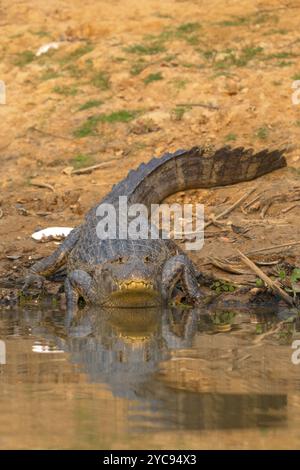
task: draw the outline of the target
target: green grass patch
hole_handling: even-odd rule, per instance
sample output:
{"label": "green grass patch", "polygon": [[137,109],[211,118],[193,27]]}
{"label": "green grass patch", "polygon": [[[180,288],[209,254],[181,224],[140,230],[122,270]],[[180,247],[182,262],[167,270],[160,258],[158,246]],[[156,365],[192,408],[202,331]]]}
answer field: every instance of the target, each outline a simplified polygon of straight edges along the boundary
{"label": "green grass patch", "polygon": [[155,81],[158,81],[163,79],[163,76],[161,72],[156,72],[158,73],[152,73],[150,74],[143,80],[146,85],[147,85]]}
{"label": "green grass patch", "polygon": [[180,35],[188,35],[199,31],[201,27],[201,25],[197,22],[187,22],[189,23],[184,23],[177,27],[176,30],[177,34]]}
{"label": "green grass patch", "polygon": [[189,44],[194,46],[199,44],[200,40],[197,34],[201,28],[201,25],[197,22],[187,22],[189,23],[184,23],[172,29],[172,28],[165,29],[156,39],[161,42],[165,42],[169,40],[178,39],[183,39]]}
{"label": "green grass patch", "polygon": [[14,61],[14,65],[21,67],[23,67],[29,64],[34,60],[36,56],[35,55],[32,51],[28,50],[16,54],[16,57]]}
{"label": "green grass patch", "polygon": [[171,62],[176,59],[176,58],[178,54],[169,54],[165,56],[161,59],[165,62],[169,62],[167,63]]}
{"label": "green grass patch", "polygon": [[233,66],[238,67],[242,67],[248,65],[248,63],[259,56],[261,56],[263,52],[263,48],[258,46],[259,47],[251,46],[247,46],[242,49],[239,53],[231,49],[226,50],[224,51],[225,55],[224,59],[218,60],[214,63],[214,67],[218,69],[225,69]]}
{"label": "green grass patch", "polygon": [[300,80],[300,73],[296,74],[292,77],[292,80],[297,81],[295,80]]}
{"label": "green grass patch", "polygon": [[124,57],[116,56],[118,57],[113,57],[112,60],[113,62],[118,63],[122,63],[126,61],[127,59]]}
{"label": "green grass patch", "polygon": [[183,62],[179,64],[182,66],[182,67],[191,69],[192,68],[199,68],[199,65],[194,64],[196,63]]}
{"label": "green grass patch", "polygon": [[125,48],[125,51],[133,54],[144,55],[155,55],[166,51],[166,49],[164,45],[158,42],[157,43],[147,44],[136,44]]}
{"label": "green grass patch", "polygon": [[276,34],[285,35],[289,33],[290,32],[286,29],[282,29],[284,28],[280,29],[272,29],[262,34],[267,35],[272,35]]}
{"label": "green grass patch", "polygon": [[281,68],[286,67],[292,66],[294,63],[295,62],[287,61],[282,61],[278,62],[275,64],[276,66]]}
{"label": "green grass patch", "polygon": [[96,135],[96,132],[97,126],[99,122],[99,116],[91,116],[77,129],[73,132],[74,137],[81,138],[89,136]]}
{"label": "green grass patch", "polygon": [[275,23],[278,22],[278,17],[274,15],[270,15],[269,13],[265,13],[257,12],[258,13],[251,14],[247,16],[243,16],[233,15],[230,19],[222,21],[218,23],[219,26],[228,27],[234,27],[261,24],[269,22]]}
{"label": "green grass patch", "polygon": [[78,89],[74,86],[69,87],[67,86],[56,86],[51,90],[55,93],[66,96],[73,96],[77,95],[78,91]]}
{"label": "green grass patch", "polygon": [[242,50],[242,54],[241,54],[246,60],[250,60],[252,59],[263,52],[263,48],[259,46],[251,46],[249,47],[244,47]]}
{"label": "green grass patch", "polygon": [[288,59],[297,57],[297,54],[289,52],[284,51],[282,52],[270,54],[266,56],[265,55],[265,60],[278,59]]}
{"label": "green grass patch", "polygon": [[136,76],[140,74],[147,66],[148,65],[145,61],[141,59],[133,64],[132,65],[130,69],[130,73],[132,76]]}
{"label": "green grass patch", "polygon": [[262,56],[262,60],[268,61],[273,60],[279,60],[278,62],[274,63],[275,66],[280,67],[286,67],[290,66],[294,64],[294,62],[286,60],[284,59],[289,59],[298,57],[298,55],[294,53],[290,52],[283,51],[281,52],[275,53],[267,55]]}
{"label": "green grass patch", "polygon": [[159,18],[168,19],[173,19],[173,16],[169,15],[170,14],[165,14],[158,12],[154,13],[154,17],[155,16]]}
{"label": "green grass patch", "polygon": [[237,140],[237,135],[233,133],[230,133],[225,136],[225,140],[226,142],[235,141]]}
{"label": "green grass patch", "polygon": [[83,154],[79,154],[75,156],[71,161],[72,166],[77,169],[85,167],[92,165],[95,161],[94,157],[90,155]]}
{"label": "green grass patch", "polygon": [[258,139],[263,140],[263,141],[268,139],[269,135],[269,130],[265,125],[257,130],[255,134]]}
{"label": "green grass patch", "polygon": [[183,119],[184,115],[190,108],[191,107],[183,106],[177,106],[172,110],[171,115],[172,119],[175,121],[180,121]]}
{"label": "green grass patch", "polygon": [[92,85],[99,89],[103,91],[110,89],[111,86],[109,74],[107,72],[101,71],[97,71],[92,77],[91,81]]}
{"label": "green grass patch", "polygon": [[199,45],[200,41],[198,36],[196,35],[191,35],[193,36],[189,36],[185,38],[186,42],[189,44],[193,46]]}
{"label": "green grass patch", "polygon": [[43,30],[38,30],[40,31],[30,31],[31,34],[42,38],[46,37],[51,38],[51,34],[47,31]]}
{"label": "green grass patch", "polygon": [[201,50],[199,51],[203,57],[204,59],[209,60],[213,59],[215,56],[217,51],[214,49],[210,49],[206,50]]}
{"label": "green grass patch", "polygon": [[174,77],[170,82],[177,90],[181,90],[185,89],[188,83],[188,80],[183,79]]}
{"label": "green grass patch", "polygon": [[122,110],[114,112],[107,114],[100,114],[93,116],[89,117],[80,127],[73,132],[73,135],[78,138],[86,137],[87,136],[96,135],[97,125],[102,122],[103,123],[125,123],[129,122],[139,115],[141,111],[130,110]]}
{"label": "green grass patch", "polygon": [[93,108],[93,107],[97,107],[103,104],[103,101],[99,100],[90,100],[80,106],[78,110],[81,111]]}
{"label": "green grass patch", "polygon": [[[146,55],[155,55],[166,51],[166,42],[176,39],[183,39],[190,44],[194,46],[199,44],[199,39],[196,33],[200,30],[201,26],[198,22],[190,22],[188,23],[184,23],[174,28],[167,28],[155,35],[151,34],[145,35],[142,43],[132,45],[123,49],[127,52],[141,56]],[[139,65],[132,69],[131,75],[138,75],[139,71]]]}
{"label": "green grass patch", "polygon": [[52,69],[47,69],[49,70],[44,71],[40,78],[43,81],[45,81],[57,78],[61,75],[56,71]]}
{"label": "green grass patch", "polygon": [[99,121],[102,122],[112,123],[121,122],[128,122],[132,120],[136,117],[138,116],[139,112],[135,111],[122,110],[120,111],[113,112],[109,114],[103,114],[99,115]]}
{"label": "green grass patch", "polygon": [[72,78],[77,78],[75,79],[81,78],[84,74],[85,76],[85,71],[81,69],[75,64],[70,64],[66,66],[63,70],[69,74]]}
{"label": "green grass patch", "polygon": [[86,44],[81,46],[69,53],[64,55],[63,57],[58,60],[62,64],[66,64],[70,62],[76,61],[84,55],[90,52],[94,49],[94,46],[89,43]]}
{"label": "green grass patch", "polygon": [[228,27],[232,27],[243,26],[249,24],[249,18],[247,17],[234,16],[232,19],[228,20],[224,20],[219,22],[218,24],[219,26]]}
{"label": "green grass patch", "polygon": [[85,63],[88,68],[92,69],[94,65],[93,59],[91,58],[89,58],[85,60]]}

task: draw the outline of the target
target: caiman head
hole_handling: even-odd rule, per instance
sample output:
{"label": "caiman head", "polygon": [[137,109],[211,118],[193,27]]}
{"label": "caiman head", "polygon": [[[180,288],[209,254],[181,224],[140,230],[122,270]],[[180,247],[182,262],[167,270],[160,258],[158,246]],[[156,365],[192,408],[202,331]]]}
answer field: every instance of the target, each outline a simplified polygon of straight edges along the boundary
{"label": "caiman head", "polygon": [[161,275],[157,263],[152,262],[149,256],[139,257],[132,255],[124,257],[119,257],[102,264],[98,271],[94,275],[94,279],[100,300],[101,305],[108,307],[128,308],[131,307],[154,307],[162,304],[161,294],[159,288]]}

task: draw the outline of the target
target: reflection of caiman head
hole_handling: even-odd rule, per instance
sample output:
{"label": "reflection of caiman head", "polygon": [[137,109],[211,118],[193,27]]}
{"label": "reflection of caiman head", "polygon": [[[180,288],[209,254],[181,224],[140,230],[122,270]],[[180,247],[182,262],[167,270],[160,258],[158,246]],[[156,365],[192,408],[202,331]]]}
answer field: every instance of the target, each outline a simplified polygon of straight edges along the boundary
{"label": "reflection of caiman head", "polygon": [[187,347],[191,342],[196,326],[196,314],[187,312],[179,316],[187,328],[178,333],[173,331],[173,324],[174,316],[172,311],[159,308],[136,308],[130,309],[118,308],[102,309],[85,307],[79,314],[71,327],[63,345],[58,345],[70,353],[73,362],[80,364],[92,382],[100,382],[108,384],[115,395],[129,398],[135,397],[139,388],[156,370],[158,363],[169,358],[169,348]]}
{"label": "reflection of caiman head", "polygon": [[120,257],[109,261],[103,264],[99,271],[94,273],[94,280],[96,285],[96,289],[101,298],[101,305],[108,307],[130,308],[147,307],[153,307],[161,305],[162,301],[159,286],[159,277],[157,263],[153,263],[149,256],[139,257],[131,255],[132,256]]}
{"label": "reflection of caiman head", "polygon": [[126,340],[137,343],[149,339],[149,337],[158,333],[161,319],[161,310],[154,308],[143,309],[137,308],[132,309],[114,308],[106,311],[106,319],[116,336],[122,337],[126,342]]}
{"label": "reflection of caiman head", "polygon": [[102,310],[86,308],[82,310],[70,329],[69,334],[63,348],[70,353],[73,361],[81,365],[91,381],[106,383],[115,395],[134,399],[136,387],[143,383],[150,374],[154,372],[158,362],[167,357],[168,353],[165,340],[162,336],[161,322],[162,318],[162,313],[160,309],[152,308],[142,309],[136,308],[132,309],[114,308]]}

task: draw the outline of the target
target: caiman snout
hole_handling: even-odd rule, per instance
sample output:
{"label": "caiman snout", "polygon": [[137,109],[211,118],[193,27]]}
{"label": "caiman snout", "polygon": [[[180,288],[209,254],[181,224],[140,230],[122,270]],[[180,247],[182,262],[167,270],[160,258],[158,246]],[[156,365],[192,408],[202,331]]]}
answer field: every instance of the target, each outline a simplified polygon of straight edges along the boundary
{"label": "caiman snout", "polygon": [[106,305],[111,306],[122,308],[135,307],[152,307],[157,306],[161,304],[161,297],[159,292],[155,287],[153,282],[147,280],[137,279],[125,279],[127,280],[118,281],[116,288],[109,296],[106,301]]}

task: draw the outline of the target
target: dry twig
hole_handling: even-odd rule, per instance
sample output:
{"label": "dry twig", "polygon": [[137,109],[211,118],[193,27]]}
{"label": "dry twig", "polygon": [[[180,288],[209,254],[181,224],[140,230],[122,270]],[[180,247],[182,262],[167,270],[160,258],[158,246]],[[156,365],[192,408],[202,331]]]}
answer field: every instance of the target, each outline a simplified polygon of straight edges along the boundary
{"label": "dry twig", "polygon": [[246,256],[239,250],[237,250],[243,262],[261,279],[262,279],[265,284],[279,295],[289,306],[294,307],[295,307],[295,305],[293,299],[270,278],[259,268]]}
{"label": "dry twig", "polygon": [[87,167],[75,170],[72,170],[70,174],[73,175],[77,175],[86,174],[98,169],[101,168],[106,167],[104,166],[108,165],[113,161],[118,160],[118,158],[114,158],[110,160],[109,160]]}
{"label": "dry twig", "polygon": [[245,200],[249,197],[249,195],[253,193],[256,189],[256,188],[257,187],[253,188],[236,201],[235,203],[218,215],[213,217],[213,218],[214,219],[210,220],[204,224],[204,228],[208,227],[216,221],[224,217],[230,213],[237,207]]}
{"label": "dry twig", "polygon": [[281,212],[285,214],[287,213],[296,207],[300,207],[296,204],[294,204],[288,207],[289,208],[282,209],[282,210]]}
{"label": "dry twig", "polygon": [[201,107],[214,110],[218,110],[219,108],[219,106],[214,105],[211,103],[184,103],[180,104],[176,104],[177,107]]}
{"label": "dry twig", "polygon": [[279,249],[293,246],[300,245],[300,241],[296,241],[296,242],[285,243],[285,244],[274,245],[271,247],[267,247],[250,251],[246,253],[246,255],[250,255],[255,254],[262,253],[266,251],[271,251]]}
{"label": "dry twig", "polygon": [[212,265],[226,272],[232,273],[235,274],[249,274],[248,272],[238,268],[227,262],[217,257],[209,257],[209,259]]}
{"label": "dry twig", "polygon": [[51,190],[52,192],[56,192],[55,191],[54,187],[50,184],[41,182],[31,182],[30,185],[33,186],[41,188],[45,188]]}

